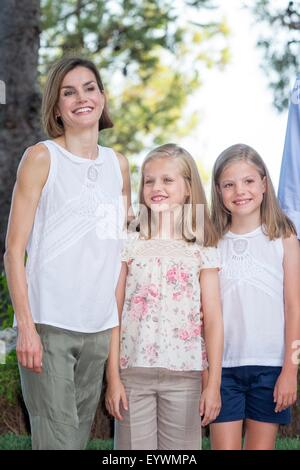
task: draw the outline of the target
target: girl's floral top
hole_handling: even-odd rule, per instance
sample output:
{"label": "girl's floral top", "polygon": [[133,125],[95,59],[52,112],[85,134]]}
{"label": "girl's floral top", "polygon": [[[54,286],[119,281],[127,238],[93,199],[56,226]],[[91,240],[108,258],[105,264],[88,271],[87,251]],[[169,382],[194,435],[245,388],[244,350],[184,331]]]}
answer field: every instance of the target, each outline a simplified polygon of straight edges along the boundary
{"label": "girl's floral top", "polygon": [[204,340],[201,335],[201,325],[200,312],[201,306],[199,277],[201,269],[220,267],[218,249],[211,247],[202,247],[195,243],[188,243],[183,240],[163,240],[159,239],[147,240],[132,238],[126,241],[122,254],[122,261],[126,262],[128,266],[125,300],[122,316],[121,329],[121,342],[120,367],[124,369],[130,367],[160,367],[172,370],[202,370],[207,367],[207,363]]}

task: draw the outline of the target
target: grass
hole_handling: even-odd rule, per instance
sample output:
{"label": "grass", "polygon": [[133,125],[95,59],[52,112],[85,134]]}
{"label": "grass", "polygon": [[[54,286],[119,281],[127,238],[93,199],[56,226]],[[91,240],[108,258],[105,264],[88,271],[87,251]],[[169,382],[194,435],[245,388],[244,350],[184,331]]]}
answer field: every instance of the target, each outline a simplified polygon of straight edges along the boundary
{"label": "grass", "polygon": [[[30,436],[23,436],[12,434],[7,434],[3,435],[0,435],[0,450],[30,450],[31,448]],[[283,438],[277,439],[276,444],[276,450],[300,450],[300,437],[295,438]],[[112,450],[113,446],[113,443],[111,439],[105,440],[94,439],[89,442],[87,450]],[[210,449],[210,444],[208,438],[203,438],[203,449],[206,450]]]}
{"label": "grass", "polygon": [[[31,450],[31,441],[30,436],[24,435],[16,435],[12,433],[8,433],[10,434],[0,435],[0,450]],[[88,446],[88,450],[111,450],[113,447],[113,443],[112,439],[105,440],[95,439],[89,442]]]}

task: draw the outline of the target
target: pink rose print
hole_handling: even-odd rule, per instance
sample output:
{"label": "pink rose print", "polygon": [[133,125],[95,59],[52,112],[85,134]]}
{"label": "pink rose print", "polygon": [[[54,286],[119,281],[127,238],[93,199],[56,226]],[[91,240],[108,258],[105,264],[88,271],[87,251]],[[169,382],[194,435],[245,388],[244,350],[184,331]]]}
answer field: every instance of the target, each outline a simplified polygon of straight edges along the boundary
{"label": "pink rose print", "polygon": [[120,359],[120,367],[122,368],[126,368],[128,364],[128,358],[123,356],[121,356]]}
{"label": "pink rose print", "polygon": [[135,320],[139,320],[144,319],[147,315],[149,310],[149,306],[151,306],[157,299],[159,295],[159,290],[155,284],[150,284],[148,285],[144,285],[139,288],[137,293],[133,296],[131,300],[130,313],[131,318]]}
{"label": "pink rose print", "polygon": [[174,292],[172,298],[173,296],[173,300],[179,301],[182,297],[182,293],[180,292]]}
{"label": "pink rose print", "polygon": [[179,333],[179,338],[185,341],[188,340],[190,336],[188,331],[186,330],[181,330]]}
{"label": "pink rose print", "polygon": [[200,336],[201,330],[201,329],[200,325],[193,327],[193,336],[195,337]]}
{"label": "pink rose print", "polygon": [[148,312],[148,307],[147,303],[146,298],[139,295],[135,295],[132,299],[130,312],[132,319],[137,320],[145,318]]}
{"label": "pink rose print", "polygon": [[173,299],[177,301],[181,299],[183,295],[191,299],[192,293],[192,286],[189,282],[189,273],[182,269],[177,266],[174,266],[168,270],[166,274],[167,283],[173,285],[176,290],[172,295]]}
{"label": "pink rose print", "polygon": [[149,360],[150,364],[154,364],[157,359],[158,355],[158,345],[155,343],[150,343],[145,346],[144,350],[148,360]]}
{"label": "pink rose print", "polygon": [[185,326],[185,327],[178,330],[177,333],[177,337],[182,340],[185,341],[189,341],[193,343],[201,338],[201,327],[196,318],[196,321],[194,315],[190,315],[189,320],[189,321]]}
{"label": "pink rose print", "polygon": [[176,283],[178,277],[177,272],[176,266],[172,268],[167,271],[167,272],[166,276],[169,283]]}
{"label": "pink rose print", "polygon": [[203,363],[207,363],[208,359],[206,350],[205,346],[203,346],[202,353],[202,361]]}
{"label": "pink rose print", "polygon": [[148,290],[149,294],[153,297],[157,297],[159,293],[158,290],[157,286],[153,284],[150,284],[148,288]]}
{"label": "pink rose print", "polygon": [[183,271],[180,271],[179,275],[180,279],[180,280],[182,283],[186,283],[188,281],[189,275],[189,274]]}

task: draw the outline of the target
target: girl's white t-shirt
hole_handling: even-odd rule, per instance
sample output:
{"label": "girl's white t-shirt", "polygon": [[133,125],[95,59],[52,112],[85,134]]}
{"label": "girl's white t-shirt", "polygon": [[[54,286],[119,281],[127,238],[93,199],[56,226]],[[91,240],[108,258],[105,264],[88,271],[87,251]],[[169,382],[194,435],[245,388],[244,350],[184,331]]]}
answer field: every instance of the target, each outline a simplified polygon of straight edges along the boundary
{"label": "girl's white t-shirt", "polygon": [[221,258],[220,280],[224,325],[224,344],[223,367],[232,367],[248,365],[277,366],[282,366],[284,357],[284,333],[283,258],[283,244],[281,238],[271,241],[264,233],[261,226],[254,231],[241,235],[233,233],[229,231],[219,243]]}
{"label": "girl's white t-shirt", "polygon": [[111,148],[99,146],[98,159],[92,160],[79,157],[69,152],[53,141],[48,140],[41,143],[47,146],[51,159],[49,175],[41,195],[27,249],[26,273],[30,308],[34,322],[46,324],[70,330],[88,333],[102,331],[118,325],[118,316],[115,295],[115,289],[121,265],[120,256],[122,245],[121,235],[124,216],[122,196],[122,177],[117,157]]}

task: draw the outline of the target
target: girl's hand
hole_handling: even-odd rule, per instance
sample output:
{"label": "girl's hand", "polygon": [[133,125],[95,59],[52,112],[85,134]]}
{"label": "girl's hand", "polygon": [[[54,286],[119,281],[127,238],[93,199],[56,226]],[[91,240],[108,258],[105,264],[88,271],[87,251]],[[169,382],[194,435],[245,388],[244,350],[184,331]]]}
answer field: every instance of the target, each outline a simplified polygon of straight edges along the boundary
{"label": "girl's hand", "polygon": [[118,420],[123,420],[123,417],[120,412],[120,404],[121,402],[123,407],[127,412],[128,408],[128,404],[125,389],[120,379],[116,379],[116,380],[109,382],[108,385],[105,397],[105,404],[108,411],[112,416]]}
{"label": "girl's hand", "polygon": [[285,409],[295,403],[297,398],[297,371],[286,371],[283,369],[279,376],[276,383],[274,390],[273,396],[276,403],[275,412],[279,412]]}
{"label": "girl's hand", "polygon": [[220,412],[221,406],[221,401],[220,390],[218,387],[208,386],[203,390],[201,395],[199,411],[202,418],[202,423],[201,423],[203,427],[210,423],[210,422],[214,421]]}

